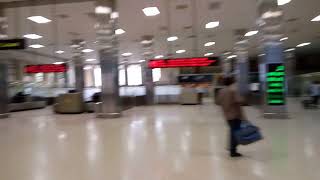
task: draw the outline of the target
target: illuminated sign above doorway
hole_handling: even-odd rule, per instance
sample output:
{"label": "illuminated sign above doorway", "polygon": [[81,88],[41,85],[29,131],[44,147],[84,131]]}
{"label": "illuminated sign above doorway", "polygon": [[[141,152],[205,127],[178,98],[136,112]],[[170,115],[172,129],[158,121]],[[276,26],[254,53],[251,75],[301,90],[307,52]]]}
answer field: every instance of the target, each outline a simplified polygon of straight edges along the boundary
{"label": "illuminated sign above doorway", "polygon": [[24,71],[26,73],[55,73],[66,72],[67,70],[68,69],[66,64],[44,64],[40,65],[29,65],[25,66]]}
{"label": "illuminated sign above doorway", "polygon": [[0,50],[21,50],[26,48],[26,44],[25,39],[6,39],[4,40],[0,40]]}
{"label": "illuminated sign above doorway", "polygon": [[189,67],[202,67],[213,66],[217,65],[218,61],[218,58],[216,57],[203,57],[201,58],[187,58],[169,59],[160,59],[150,60],[148,63],[148,67],[153,69],[154,68],[170,68]]}
{"label": "illuminated sign above doorway", "polygon": [[285,67],[283,64],[279,63],[277,64],[270,64],[268,65],[267,78],[267,101],[268,105],[285,105],[286,101],[286,93],[285,74]]}

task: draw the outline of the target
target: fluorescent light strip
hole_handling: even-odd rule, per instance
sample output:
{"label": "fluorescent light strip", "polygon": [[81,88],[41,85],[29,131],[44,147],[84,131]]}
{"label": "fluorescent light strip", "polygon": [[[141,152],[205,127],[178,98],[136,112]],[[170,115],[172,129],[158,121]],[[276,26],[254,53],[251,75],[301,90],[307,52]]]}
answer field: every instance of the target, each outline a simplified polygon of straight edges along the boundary
{"label": "fluorescent light strip", "polygon": [[59,54],[63,54],[65,52],[61,50],[56,51],[55,53]]}
{"label": "fluorescent light strip", "polygon": [[228,56],[227,59],[237,58],[236,57],[238,56],[236,55],[230,55],[232,56]]}
{"label": "fluorescent light strip", "polygon": [[279,6],[281,6],[289,3],[290,2],[292,1],[290,0],[277,0],[278,7]]}
{"label": "fluorescent light strip", "polygon": [[213,21],[215,22],[210,22],[206,24],[205,28],[208,29],[210,29],[218,27],[220,23],[219,21]]}
{"label": "fluorescent light strip", "polygon": [[128,53],[123,53],[122,56],[126,57],[134,55],[130,52],[126,52]]}
{"label": "fluorescent light strip", "polygon": [[113,10],[109,7],[103,6],[97,6],[95,9],[95,13],[98,14],[110,14],[112,11]]}
{"label": "fluorescent light strip", "polygon": [[43,24],[51,22],[51,20],[42,16],[33,16],[26,18],[36,23]]}
{"label": "fluorescent light strip", "polygon": [[318,15],[318,16],[312,19],[311,21],[314,22],[319,22],[320,20],[320,15]]}
{"label": "fluorescent light strip", "polygon": [[87,53],[93,52],[95,50],[91,49],[85,49],[83,50],[82,51],[82,52]]}
{"label": "fluorescent light strip", "polygon": [[160,12],[158,8],[156,7],[148,7],[146,8],[145,8],[142,10],[146,16],[155,16],[160,14]]}
{"label": "fluorescent light strip", "polygon": [[207,47],[215,45],[215,42],[208,42],[203,45],[206,47]]}
{"label": "fluorescent light strip", "polygon": [[288,37],[283,37],[285,38],[281,38],[280,41],[283,41],[288,40]]}
{"label": "fluorescent light strip", "polygon": [[260,31],[250,31],[246,33],[245,36],[248,37],[255,35]]}
{"label": "fluorescent light strip", "polygon": [[35,34],[27,34],[22,37],[24,37],[30,39],[39,39],[43,37],[44,36],[42,36]]}
{"label": "fluorescent light strip", "polygon": [[208,53],[204,54],[204,56],[211,56],[215,54],[213,53]]}
{"label": "fluorescent light strip", "polygon": [[302,47],[307,46],[311,44],[312,43],[308,42],[306,43],[302,43],[296,46],[297,47]]}
{"label": "fluorescent light strip", "polygon": [[176,52],[177,54],[181,54],[186,52],[186,50],[177,50]]}
{"label": "fluorescent light strip", "polygon": [[120,29],[116,29],[115,32],[116,35],[120,35],[125,33],[127,31],[122,30],[124,29],[118,28]]}
{"label": "fluorescent light strip", "polygon": [[147,61],[145,60],[139,60],[140,63]]}
{"label": "fluorescent light strip", "polygon": [[155,59],[160,59],[165,57],[162,55],[157,55],[156,57],[155,55]]}
{"label": "fluorescent light strip", "polygon": [[171,42],[174,41],[178,40],[178,37],[177,36],[174,36],[167,38],[167,41]]}
{"label": "fluorescent light strip", "polygon": [[86,59],[86,62],[89,62],[96,61],[96,59]]}
{"label": "fluorescent light strip", "polygon": [[60,65],[58,64],[64,64],[64,62],[56,62],[52,64]]}
{"label": "fluorescent light strip", "polygon": [[46,46],[44,46],[40,44],[35,44],[28,46],[31,48],[37,49],[45,47]]}
{"label": "fluorescent light strip", "polygon": [[290,52],[295,50],[295,48],[291,48],[284,51],[285,52]]}

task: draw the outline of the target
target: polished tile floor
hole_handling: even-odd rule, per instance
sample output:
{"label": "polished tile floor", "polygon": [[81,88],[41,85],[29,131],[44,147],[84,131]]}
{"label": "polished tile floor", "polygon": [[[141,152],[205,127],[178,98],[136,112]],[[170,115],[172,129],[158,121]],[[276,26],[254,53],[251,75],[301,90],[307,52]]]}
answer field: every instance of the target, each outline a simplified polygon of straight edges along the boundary
{"label": "polished tile floor", "polygon": [[302,110],[296,101],[292,100],[290,104],[291,120],[268,120],[261,118],[261,112],[256,108],[249,106],[246,110],[250,119],[262,128],[265,140],[253,145],[241,147],[240,151],[246,156],[240,159],[232,159],[227,156],[226,150],[226,126],[222,118],[220,110],[215,105],[209,104],[198,106],[184,106],[176,105],[145,107],[138,107],[125,112],[123,118],[110,120],[95,119],[93,114],[70,115],[55,115],[49,109],[13,113],[10,119],[0,120],[0,180],[7,180],[288,180],[320,180],[320,110]]}

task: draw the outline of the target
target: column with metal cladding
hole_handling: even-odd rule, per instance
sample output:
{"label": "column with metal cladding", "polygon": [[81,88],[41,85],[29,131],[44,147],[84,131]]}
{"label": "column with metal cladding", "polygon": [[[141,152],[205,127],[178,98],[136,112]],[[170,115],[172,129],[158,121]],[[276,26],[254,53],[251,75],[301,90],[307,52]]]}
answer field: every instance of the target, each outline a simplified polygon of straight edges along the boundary
{"label": "column with metal cladding", "polygon": [[237,41],[234,48],[237,60],[236,71],[236,75],[239,91],[242,96],[248,96],[249,94],[249,65],[248,58],[248,43],[249,43],[247,39],[239,39],[238,43]]}
{"label": "column with metal cladding", "polygon": [[71,47],[73,48],[73,56],[72,60],[74,65],[75,77],[75,87],[77,91],[83,93],[84,87],[84,55],[82,51],[84,48],[85,43],[84,40],[80,39],[74,39],[73,38]]}
{"label": "column with metal cladding", "polygon": [[95,12],[97,20],[96,28],[97,38],[99,50],[99,54],[102,77],[102,89],[101,93],[102,99],[102,103],[96,109],[96,114],[98,118],[117,118],[121,116],[122,109],[120,103],[118,73],[118,42],[115,34],[115,30],[118,22],[118,15],[115,11],[115,0],[103,1],[97,0]]}
{"label": "column with metal cladding", "polygon": [[[8,105],[9,101],[8,92],[8,64],[7,60],[9,59],[8,54],[1,52],[0,57],[0,118],[5,118],[9,117],[9,109]],[[4,15],[4,9],[3,9],[0,4],[0,39],[7,38],[7,28],[8,26],[7,19]]]}
{"label": "column with metal cladding", "polygon": [[277,4],[277,0],[258,0],[258,11],[259,17],[257,22],[258,22],[260,34],[260,48],[263,54],[266,54],[260,60],[259,67],[260,75],[260,79],[262,87],[264,94],[264,102],[263,111],[264,117],[269,118],[288,118],[286,95],[287,95],[286,80],[285,74],[286,68],[284,58],[283,45],[280,40],[283,36],[282,22],[283,18],[283,11],[279,8]]}

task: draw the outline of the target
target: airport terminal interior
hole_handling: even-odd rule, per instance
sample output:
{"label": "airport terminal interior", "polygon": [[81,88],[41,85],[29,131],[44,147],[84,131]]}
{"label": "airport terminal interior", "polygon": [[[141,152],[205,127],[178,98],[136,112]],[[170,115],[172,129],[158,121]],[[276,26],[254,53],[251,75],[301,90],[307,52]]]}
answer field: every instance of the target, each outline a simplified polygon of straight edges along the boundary
{"label": "airport terminal interior", "polygon": [[[201,180],[320,180],[320,172],[320,0],[0,0],[0,180]],[[224,105],[228,101],[243,111],[244,116],[236,117],[241,124],[238,129],[234,130]],[[229,146],[230,135],[236,141],[241,157],[234,157]],[[229,91],[234,93],[221,102],[222,94]],[[225,80],[235,78],[236,83],[229,86]],[[229,134],[229,125],[233,134]]]}

